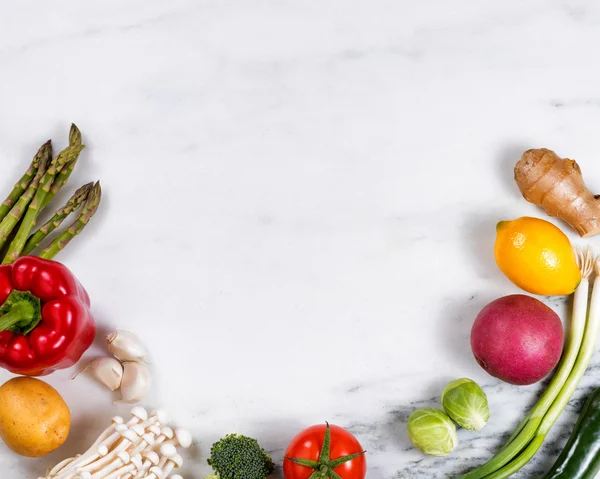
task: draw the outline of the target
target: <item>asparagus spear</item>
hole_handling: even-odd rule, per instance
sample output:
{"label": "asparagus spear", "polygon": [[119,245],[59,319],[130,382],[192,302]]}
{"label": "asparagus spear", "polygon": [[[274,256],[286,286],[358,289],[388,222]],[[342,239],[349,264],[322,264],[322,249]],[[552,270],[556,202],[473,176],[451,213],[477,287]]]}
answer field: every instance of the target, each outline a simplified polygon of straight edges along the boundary
{"label": "asparagus spear", "polygon": [[100,183],[96,182],[89,193],[86,201],[78,218],[64,231],[46,248],[40,253],[39,258],[52,259],[58,253],[74,238],[83,230],[98,208],[101,198],[101,190]]}
{"label": "asparagus spear", "polygon": [[69,145],[73,146],[82,145],[82,136],[80,131],[77,126],[73,123],[71,126],[69,134]]}
{"label": "asparagus spear", "polygon": [[10,245],[6,255],[3,260],[2,264],[12,263],[19,257],[32,230],[35,225],[37,217],[43,206],[45,198],[49,194],[52,184],[56,177],[65,166],[75,160],[83,148],[83,145],[69,145],[51,162],[49,167],[44,175],[34,196],[27,210],[17,233]]}
{"label": "asparagus spear", "polygon": [[39,187],[40,182],[45,175],[51,159],[49,158],[45,158],[40,162],[35,176],[24,193],[20,197],[0,224],[0,249],[4,246],[16,226],[27,210],[30,203],[34,197]]}
{"label": "asparagus spear", "polygon": [[54,216],[29,237],[21,254],[21,256],[30,254],[35,248],[37,248],[44,239],[57,228],[61,225],[64,220],[71,214],[79,209],[85,202],[91,189],[93,188],[94,183],[90,182],[77,190],[63,207],[56,212]]}
{"label": "asparagus spear", "polygon": [[43,160],[52,156],[52,152],[51,141],[49,140],[41,146],[32,161],[28,169],[18,182],[14,186],[12,191],[4,202],[0,206],[0,222],[4,219],[14,205],[27,189],[31,183],[37,172],[40,164]]}
{"label": "asparagus spear", "polygon": [[[62,170],[57,175],[53,182],[50,190],[43,202],[40,211],[44,209],[47,205],[67,182],[75,167],[79,156],[75,156],[73,160],[64,166]],[[85,145],[82,145],[82,136],[80,131],[76,125],[72,123],[69,135],[69,146],[75,147],[80,146],[84,149]]]}

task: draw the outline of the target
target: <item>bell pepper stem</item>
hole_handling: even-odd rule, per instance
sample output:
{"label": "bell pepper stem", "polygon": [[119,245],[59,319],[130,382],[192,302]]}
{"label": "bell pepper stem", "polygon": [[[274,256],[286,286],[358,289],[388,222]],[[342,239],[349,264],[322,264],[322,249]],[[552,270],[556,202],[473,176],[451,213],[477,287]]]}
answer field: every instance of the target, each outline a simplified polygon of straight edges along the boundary
{"label": "bell pepper stem", "polygon": [[0,308],[1,315],[0,318],[0,331],[4,331],[9,330],[15,333],[26,335],[30,332],[37,326],[41,319],[41,304],[40,299],[27,292],[13,290],[5,302]]}
{"label": "bell pepper stem", "polygon": [[13,306],[9,312],[1,316],[0,317],[0,331],[4,331],[12,327],[18,323],[22,321],[28,321],[34,318],[34,308],[28,301],[24,301],[18,303]]}

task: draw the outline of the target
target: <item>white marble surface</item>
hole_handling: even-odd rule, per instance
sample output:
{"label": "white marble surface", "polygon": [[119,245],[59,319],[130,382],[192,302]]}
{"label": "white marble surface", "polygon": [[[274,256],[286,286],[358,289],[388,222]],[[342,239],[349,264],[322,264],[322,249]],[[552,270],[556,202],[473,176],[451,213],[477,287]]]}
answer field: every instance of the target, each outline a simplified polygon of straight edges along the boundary
{"label": "white marble surface", "polygon": [[[541,386],[518,388],[500,384],[480,370],[471,356],[467,336],[474,316],[490,299],[518,291],[497,271],[491,254],[496,220],[542,213],[521,198],[512,180],[512,166],[525,148],[545,146],[578,160],[590,185],[600,189],[600,65],[596,59],[600,35],[600,5],[582,1],[522,1],[260,0],[112,0],[79,2],[26,0],[4,5],[0,19],[0,188],[7,191],[39,144],[50,137],[62,147],[71,120],[81,127],[87,147],[69,189],[92,179],[101,178],[105,194],[102,209],[87,232],[59,258],[77,273],[94,299],[94,312],[103,331],[116,326],[136,330],[151,348],[157,383],[147,405],[165,405],[180,424],[191,427],[197,443],[184,470],[185,479],[201,479],[209,472],[204,462],[211,443],[223,434],[236,431],[257,437],[279,462],[289,439],[302,427],[327,420],[352,429],[368,451],[369,479],[450,477],[488,457],[534,399]],[[487,386],[492,410],[490,425],[479,433],[460,432],[460,445],[451,457],[428,459],[409,447],[403,422],[414,407],[435,403],[445,381],[466,375]],[[40,461],[19,458],[0,445],[2,477],[34,479],[50,464],[90,442],[119,407],[92,380],[69,381],[71,370],[49,378],[70,404],[74,418],[73,434],[62,451]],[[518,477],[531,477],[551,460],[573,421],[576,403],[557,425],[536,464]],[[582,391],[598,384],[599,357]],[[88,356],[102,353],[98,345]]]}

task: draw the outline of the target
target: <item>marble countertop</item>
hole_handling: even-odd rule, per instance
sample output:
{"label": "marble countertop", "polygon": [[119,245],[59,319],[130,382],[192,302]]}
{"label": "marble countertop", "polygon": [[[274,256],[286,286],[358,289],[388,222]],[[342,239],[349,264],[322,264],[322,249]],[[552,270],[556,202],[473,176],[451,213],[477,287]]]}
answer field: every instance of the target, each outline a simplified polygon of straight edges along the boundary
{"label": "marble countertop", "polygon": [[[89,229],[60,256],[90,291],[101,333],[117,327],[134,329],[150,347],[156,382],[147,406],[164,405],[178,423],[191,429],[196,442],[185,459],[184,479],[204,479],[210,444],[229,431],[256,436],[280,463],[286,444],[303,427],[326,420],[351,429],[368,451],[369,479],[449,478],[489,457],[534,401],[542,386],[512,387],[487,376],[472,359],[468,339],[474,315],[491,299],[518,291],[495,267],[492,251],[497,220],[544,213],[522,199],[512,179],[512,167],[526,148],[547,147],[579,161],[589,185],[600,190],[600,69],[595,53],[600,40],[600,5],[582,1],[474,2],[363,0],[199,0],[111,0],[82,2],[26,0],[5,5],[0,21],[0,162],[0,191],[8,191],[40,143],[50,138],[63,147],[70,122],[79,124],[87,147],[66,194],[83,182],[102,179],[104,203]],[[444,383],[464,375],[480,382],[488,393],[493,417],[482,432],[460,431],[456,453],[441,459],[426,457],[409,447],[404,420],[417,407],[437,404]],[[2,477],[34,479],[57,460],[84,449],[115,413],[128,411],[88,378],[69,379],[73,371],[62,371],[48,378],[71,405],[74,423],[67,445],[46,459],[20,459],[0,444]],[[531,477],[546,468],[567,436],[583,395],[599,383],[600,355],[596,355],[590,373],[534,463],[517,477]],[[547,302],[566,318],[564,301],[559,298]],[[89,357],[103,353],[101,334]],[[600,239],[587,241],[600,249]]]}

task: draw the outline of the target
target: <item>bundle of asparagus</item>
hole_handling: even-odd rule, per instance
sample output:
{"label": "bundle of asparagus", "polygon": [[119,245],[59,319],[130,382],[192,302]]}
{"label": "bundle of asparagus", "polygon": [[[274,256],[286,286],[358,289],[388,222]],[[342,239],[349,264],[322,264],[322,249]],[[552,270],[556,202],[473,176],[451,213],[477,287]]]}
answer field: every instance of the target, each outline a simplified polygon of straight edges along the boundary
{"label": "bundle of asparagus", "polygon": [[38,229],[33,232],[39,215],[67,182],[75,167],[80,154],[84,147],[80,130],[73,124],[70,130],[68,146],[53,158],[51,141],[44,143],[34,157],[28,169],[15,185],[8,197],[0,206],[0,256],[3,264],[11,263],[21,256],[32,254],[39,248],[47,237],[71,214],[78,212],[75,221],[53,239],[37,256],[47,259],[52,259],[59,252],[76,236],[83,230],[98,208],[101,198],[101,190],[99,182],[86,184],[77,190],[64,206],[57,211],[49,220]]}

